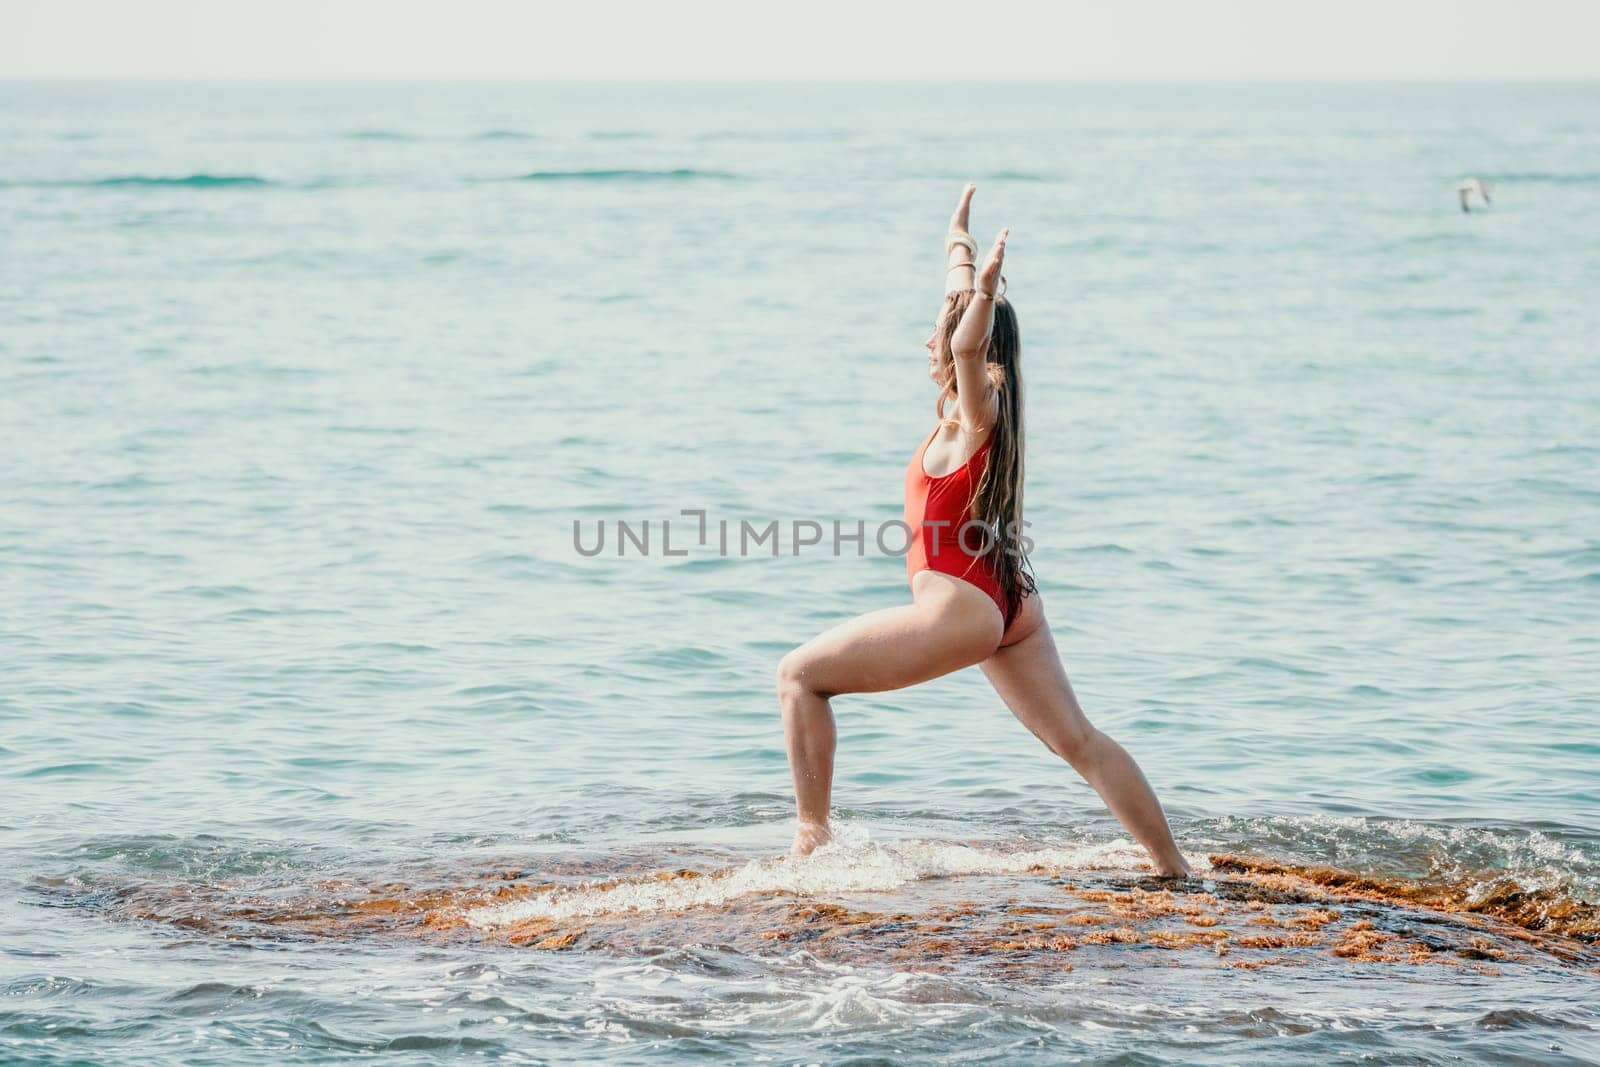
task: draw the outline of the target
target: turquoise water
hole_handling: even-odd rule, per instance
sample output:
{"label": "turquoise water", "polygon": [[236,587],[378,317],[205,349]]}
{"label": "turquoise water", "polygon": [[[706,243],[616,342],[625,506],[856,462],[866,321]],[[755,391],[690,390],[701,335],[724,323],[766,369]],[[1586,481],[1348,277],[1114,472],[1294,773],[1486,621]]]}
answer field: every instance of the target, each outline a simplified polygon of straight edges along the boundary
{"label": "turquoise water", "polygon": [[[0,86],[0,364],[0,1060],[21,1064],[319,1063],[383,1053],[400,1059],[1061,1062],[1580,1061],[1600,1057],[1600,985],[1584,970],[1423,981],[1397,965],[1249,972],[1085,965],[1045,987],[984,973],[944,975],[687,940],[632,954],[364,939],[222,938],[118,910],[128,887],[244,887],[256,893],[576,862],[602,875],[701,849],[736,867],[787,847],[792,799],[770,678],[783,651],[845,617],[906,600],[903,558],[877,554],[580,556],[572,523],[686,519],[876,523],[898,516],[903,465],[932,424],[923,341],[941,290],[940,235],[962,181],[978,182],[974,232],[1012,227],[1007,273],[1024,335],[1032,556],[1069,674],[1090,717],[1136,754],[1190,853],[1249,852],[1391,876],[1551,887],[1585,902],[1600,889],[1600,87],[938,88],[9,85]],[[907,692],[841,699],[836,805],[848,842],[825,866],[842,891],[894,841],[1047,848],[1115,869],[1137,859],[1090,789],[1038,745],[972,670]],[[1463,216],[1453,189],[1469,173],[1494,181],[1492,207]]]}

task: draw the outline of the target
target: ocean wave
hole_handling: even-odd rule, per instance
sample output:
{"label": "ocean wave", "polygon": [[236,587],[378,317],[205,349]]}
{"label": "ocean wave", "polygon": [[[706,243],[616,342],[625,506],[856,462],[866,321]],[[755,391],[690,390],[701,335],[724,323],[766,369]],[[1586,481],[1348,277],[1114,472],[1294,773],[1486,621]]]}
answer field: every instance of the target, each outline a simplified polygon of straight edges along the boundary
{"label": "ocean wave", "polygon": [[[595,883],[547,892],[525,900],[470,909],[466,920],[475,927],[486,928],[538,919],[559,921],[614,913],[650,913],[720,905],[751,894],[788,893],[809,896],[843,893],[888,891],[924,880],[962,876],[1023,873],[1037,867],[1130,870],[1148,867],[1142,852],[1128,842],[1007,850],[950,842],[918,840],[883,843],[865,843],[863,832],[846,830],[836,843],[826,845],[804,859],[785,857],[752,860],[743,866],[708,877],[666,881],[653,879]],[[1190,857],[1198,869],[1207,866],[1203,858]]]}
{"label": "ocean wave", "polygon": [[849,130],[806,130],[750,129],[746,130],[715,130],[699,134],[693,139],[704,142],[732,142],[739,141],[784,143],[829,142],[847,141],[853,136]]}
{"label": "ocean wave", "polygon": [[[362,182],[323,178],[289,182],[271,179],[255,174],[231,174],[198,172],[184,175],[135,174],[115,175],[97,178],[0,181],[0,188],[161,189],[289,188],[316,189],[341,184],[358,184]],[[605,182],[628,183],[698,181],[740,181],[742,176],[731,172],[690,168],[596,168],[592,169],[543,170],[502,178],[464,180],[499,180],[541,182]]]}
{"label": "ocean wave", "polygon": [[1228,850],[1260,850],[1285,853],[1301,863],[1332,864],[1400,878],[1432,880],[1471,888],[1509,875],[1530,886],[1572,885],[1580,900],[1600,904],[1600,859],[1581,837],[1556,829],[1471,824],[1438,824],[1412,820],[1321,814],[1308,816],[1225,816],[1208,825],[1219,847]]}
{"label": "ocean wave", "polygon": [[1492,180],[1505,183],[1546,184],[1561,185],[1600,185],[1600,172],[1557,173],[1553,172],[1515,172],[1494,176]]}
{"label": "ocean wave", "polygon": [[1048,182],[1058,180],[1055,176],[1032,172],[1017,170],[1001,170],[990,173],[985,176],[988,180],[1019,182]]}
{"label": "ocean wave", "polygon": [[479,132],[471,137],[472,140],[485,141],[498,141],[511,140],[516,141],[537,139],[539,135],[518,130],[503,128],[497,128]]}
{"label": "ocean wave", "polygon": [[343,139],[358,141],[396,142],[408,142],[418,140],[415,136],[398,131],[379,128],[370,128],[366,129],[356,129],[347,131],[342,135]]}
{"label": "ocean wave", "polygon": [[521,175],[512,180],[540,182],[572,181],[613,182],[642,182],[700,180],[739,180],[739,176],[729,172],[683,168],[661,169],[618,168],[608,169],[540,170]]}
{"label": "ocean wave", "polygon": [[118,176],[90,181],[81,184],[110,187],[129,186],[207,188],[216,187],[257,187],[275,184],[269,180],[256,175],[246,174],[236,175],[201,173],[184,176],[162,176],[134,175]]}
{"label": "ocean wave", "polygon": [[195,173],[184,176],[152,175],[121,175],[91,179],[0,182],[0,187],[77,188],[149,187],[154,188],[208,188],[231,187],[261,187],[277,184],[257,175],[245,174],[233,175],[225,174]]}

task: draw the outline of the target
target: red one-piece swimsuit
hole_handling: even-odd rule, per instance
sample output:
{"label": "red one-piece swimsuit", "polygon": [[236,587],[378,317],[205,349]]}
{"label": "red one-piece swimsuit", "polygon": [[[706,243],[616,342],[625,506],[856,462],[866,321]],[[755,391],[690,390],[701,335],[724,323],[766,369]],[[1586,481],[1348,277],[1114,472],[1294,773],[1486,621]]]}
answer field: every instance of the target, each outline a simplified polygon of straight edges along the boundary
{"label": "red one-piece swimsuit", "polygon": [[1008,629],[1012,621],[1002,586],[990,559],[980,553],[992,536],[974,527],[966,532],[965,547],[959,539],[963,525],[972,520],[971,499],[984,470],[993,433],[961,467],[939,478],[926,475],[923,464],[925,450],[938,432],[937,428],[915,453],[906,471],[904,520],[912,535],[907,554],[908,581],[922,571],[932,569],[966,581],[992,597]]}

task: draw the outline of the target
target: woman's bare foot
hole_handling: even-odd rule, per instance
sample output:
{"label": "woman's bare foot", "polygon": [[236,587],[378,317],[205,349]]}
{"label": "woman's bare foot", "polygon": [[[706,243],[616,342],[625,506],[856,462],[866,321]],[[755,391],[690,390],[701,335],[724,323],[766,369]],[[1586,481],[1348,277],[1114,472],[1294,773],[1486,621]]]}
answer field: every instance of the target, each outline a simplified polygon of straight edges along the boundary
{"label": "woman's bare foot", "polygon": [[809,856],[814,849],[832,841],[833,837],[828,827],[824,824],[802,822],[797,825],[795,836],[790,852],[791,856],[800,857]]}
{"label": "woman's bare foot", "polygon": [[1195,877],[1193,870],[1182,856],[1178,855],[1174,861],[1155,864],[1158,875],[1165,878],[1180,878],[1191,879]]}

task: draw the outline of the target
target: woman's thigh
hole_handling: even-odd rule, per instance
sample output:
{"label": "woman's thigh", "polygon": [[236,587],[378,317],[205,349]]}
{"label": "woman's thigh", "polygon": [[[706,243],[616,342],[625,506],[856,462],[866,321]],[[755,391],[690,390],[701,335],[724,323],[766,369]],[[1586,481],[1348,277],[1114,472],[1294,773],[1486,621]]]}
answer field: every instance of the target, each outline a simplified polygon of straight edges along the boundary
{"label": "woman's thigh", "polygon": [[780,678],[826,696],[845,693],[886,691],[914,685],[983,661],[995,651],[1001,635],[998,614],[989,598],[974,587],[948,579],[949,584],[966,586],[964,590],[949,589],[936,582],[919,583],[915,603],[868,613],[833,627],[788,654],[780,667]]}
{"label": "woman's thigh", "polygon": [[[1011,643],[1003,645],[982,663],[982,669],[998,694],[1018,720],[1053,750],[1065,756],[1081,747],[1093,729],[1078,702],[1066,674],[1047,622],[1042,618],[1042,612],[1024,636],[1013,638],[1009,630],[1007,636]],[[1019,617],[1013,624],[1014,629],[1023,620]]]}

